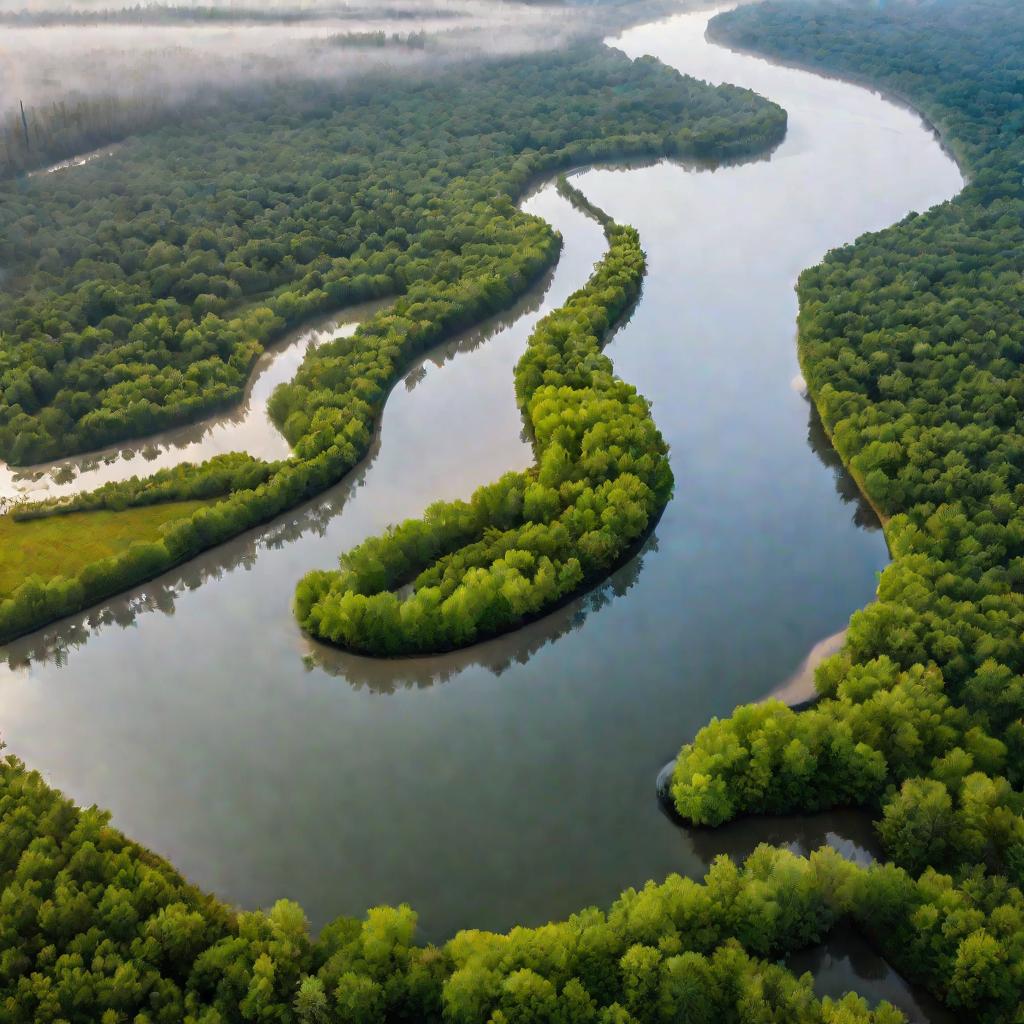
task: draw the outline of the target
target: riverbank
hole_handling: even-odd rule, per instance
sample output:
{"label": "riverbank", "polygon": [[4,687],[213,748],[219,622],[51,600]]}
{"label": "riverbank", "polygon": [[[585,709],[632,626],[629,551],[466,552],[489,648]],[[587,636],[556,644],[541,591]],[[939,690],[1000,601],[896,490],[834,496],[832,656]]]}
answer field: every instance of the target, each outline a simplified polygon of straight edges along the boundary
{"label": "riverbank", "polygon": [[[705,35],[708,41],[738,55],[799,71],[866,90],[891,104],[912,114],[936,137],[944,153],[956,164],[962,180],[961,192],[971,181],[970,160],[963,149],[953,137],[948,127],[935,115],[923,110],[908,97],[894,90],[881,87],[866,76],[832,73],[812,63],[774,57],[752,48],[738,45],[722,25],[722,16],[736,10],[735,6],[719,11],[709,20]],[[881,508],[868,490],[862,477],[855,467],[840,456],[845,468],[863,496],[885,529],[892,517]],[[823,429],[835,451],[833,435],[818,403],[817,397],[807,383],[809,379],[803,359],[802,347],[798,335],[797,350],[803,384],[810,399],[817,408]]]}
{"label": "riverbank", "polygon": [[[716,26],[719,17],[748,4],[740,3],[717,11],[708,23],[706,34],[708,41],[732,53],[814,75],[825,80],[839,82],[867,90],[887,102],[914,115],[938,141],[944,153],[957,165],[965,186],[970,184],[970,160],[941,118],[924,110],[909,97],[890,88],[883,88],[866,76],[851,74],[838,74],[813,63],[775,57],[758,50],[736,44],[720,24]],[[759,0],[750,0],[753,4]]]}
{"label": "riverbank", "polygon": [[394,300],[383,298],[319,316],[292,330],[266,347],[255,363],[241,398],[223,411],[213,413],[195,422],[95,451],[29,467],[11,467],[0,461],[0,505],[71,497],[106,485],[181,465],[201,463],[214,456],[238,451],[267,460],[285,459],[292,453],[289,445],[267,414],[267,403],[276,386],[292,378],[306,352],[330,340],[351,335],[362,322]]}
{"label": "riverbank", "polygon": [[[509,382],[531,320],[425,374],[393,392],[383,412],[380,449],[372,463],[316,503],[316,516],[289,514],[137,590],[8,647],[14,667],[0,666],[5,741],[83,803],[111,807],[115,823],[235,906],[268,906],[284,892],[303,903],[316,929],[338,913],[361,914],[367,905],[408,902],[420,911],[421,935],[440,942],[464,926],[498,930],[562,918],[584,906],[607,906],[623,888],[676,872],[701,878],[714,834],[695,844],[667,824],[650,799],[653,752],[670,752],[713,717],[760,697],[806,657],[808,646],[870,600],[886,554],[879,533],[861,529],[836,493],[834,472],[807,447],[808,404],[792,390],[795,275],[829,249],[953,190],[947,161],[919,125],[864,92],[781,75],[761,61],[725,57],[703,40],[703,20],[681,18],[615,40],[633,58],[647,52],[702,78],[728,79],[784,102],[790,113],[790,134],[771,159],[708,172],[663,162],[628,171],[593,170],[575,182],[593,202],[640,231],[650,268],[642,302],[608,350],[619,374],[647,396],[670,449],[679,489],[643,556],[643,567],[478,652],[392,664],[336,654],[328,669],[301,659],[307,648],[290,612],[290,581],[435,501],[456,498],[493,479],[496,467],[523,468],[532,461]],[[585,280],[601,250],[597,227],[545,192],[535,208],[566,237],[549,309]],[[304,795],[282,805],[282,791]]]}

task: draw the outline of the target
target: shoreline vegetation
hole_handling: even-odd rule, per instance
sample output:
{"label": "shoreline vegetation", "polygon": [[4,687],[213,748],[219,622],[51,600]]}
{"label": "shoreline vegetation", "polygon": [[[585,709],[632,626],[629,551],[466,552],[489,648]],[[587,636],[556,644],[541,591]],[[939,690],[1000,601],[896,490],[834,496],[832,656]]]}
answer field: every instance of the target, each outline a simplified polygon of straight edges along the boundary
{"label": "shoreline vegetation", "polygon": [[515,392],[534,446],[537,466],[522,473],[511,473],[476,491],[469,501],[432,504],[421,519],[408,520],[342,555],[342,572],[310,572],[297,587],[295,607],[300,624],[315,637],[358,653],[380,656],[422,655],[462,648],[518,628],[546,614],[602,580],[636,550],[653,529],[671,494],[673,482],[665,444],[654,424],[646,401],[617,377],[601,349],[631,312],[640,294],[647,263],[636,230],[617,224],[560,175],[557,180],[558,192],[603,227],[610,247],[587,283],[536,325],[515,371]]}
{"label": "shoreline vegetation", "polygon": [[[633,1024],[654,1021],[728,1019],[749,1000],[776,1019],[811,1024],[902,1024],[904,1016],[885,1002],[872,1010],[853,992],[838,1000],[816,998],[809,973],[798,978],[774,961],[815,944],[849,921],[888,951],[914,939],[917,909],[927,905],[935,884],[883,865],[857,866],[829,848],[805,857],[762,845],[740,867],[721,857],[700,882],[676,876],[623,892],[607,911],[585,909],[567,920],[501,934],[465,930],[439,946],[415,944],[416,914],[408,906],[371,908],[364,919],[338,918],[313,937],[300,906],[283,899],[267,912],[236,913],[188,884],[171,866],[110,827],[105,813],[77,808],[14,757],[0,761],[0,811],[10,828],[0,854],[0,879],[20,910],[5,932],[16,940],[4,972],[17,980],[4,1004],[12,1024],[110,1022],[129,1012],[137,1022],[220,1024],[257,1020],[296,1024],[383,1024],[387,1022]],[[74,951],[54,957],[67,944]]]}
{"label": "shoreline vegetation", "polygon": [[[1016,511],[1024,492],[1006,475],[1024,465],[1005,420],[1018,392],[995,383],[1022,352],[1007,286],[1022,239],[1017,120],[1001,116],[1017,82],[1013,55],[1023,52],[1024,18],[1008,0],[970,1],[967,24],[954,11],[893,0],[883,12],[856,7],[768,2],[726,16],[737,33],[751,26],[759,47],[769,51],[818,47],[825,67],[850,62],[883,79],[909,61],[922,95],[941,94],[960,114],[956,132],[973,141],[971,194],[837,251],[800,278],[800,344],[807,347],[808,383],[845,463],[860,467],[865,485],[889,512],[893,557],[874,605],[854,615],[846,647],[817,670],[823,701],[799,715],[776,702],[739,708],[730,719],[711,722],[680,755],[671,786],[677,810],[689,821],[712,825],[742,814],[858,804],[882,810],[878,828],[889,862],[860,867],[827,848],[805,857],[762,845],[740,866],[719,857],[701,883],[676,876],[627,891],[605,912],[590,907],[562,922],[500,934],[464,930],[440,947],[415,945],[416,914],[407,906],[372,908],[363,920],[339,918],[313,939],[299,906],[282,900],[270,912],[237,914],[191,887],[164,861],[125,839],[101,812],[76,808],[13,757],[0,764],[2,916],[9,947],[0,979],[11,1024],[55,1021],[215,1024],[256,1020],[303,1024],[419,1021],[452,1024],[645,1024],[649,1021],[785,1020],[809,1024],[898,1024],[906,1018],[885,1002],[872,1009],[853,992],[838,1000],[816,998],[809,974],[798,978],[775,962],[851,922],[904,974],[925,986],[961,1016],[987,1024],[1017,1021],[1024,1007],[1024,898],[1019,887],[1024,864],[1024,667],[1022,663],[1024,528]],[[984,302],[976,319],[1000,324],[994,341],[959,314],[965,302]],[[936,299],[938,318],[921,309],[910,326],[907,310],[925,292]],[[941,326],[955,315],[964,327],[951,339]],[[1002,273],[974,273],[979,255]],[[902,353],[901,332],[913,339],[913,361]],[[898,269],[909,264],[922,276],[909,283]],[[893,420],[910,395],[926,397]],[[955,373],[943,375],[942,357],[953,357]],[[953,252],[954,260],[934,262],[936,250]]]}
{"label": "shoreline vegetation", "polygon": [[[868,89],[893,104],[914,113],[938,139],[943,150],[957,165],[966,185],[970,183],[970,168],[967,158],[948,127],[928,115],[907,96],[890,88],[883,88],[867,75],[843,74],[828,74],[822,66],[769,54],[752,47],[735,45],[729,33],[716,29],[719,19],[713,18],[708,25],[705,37],[716,45],[735,53],[773,62],[786,67]],[[849,628],[844,627],[839,631],[817,642],[808,653],[798,670],[783,683],[769,693],[765,700],[778,700],[791,707],[812,703],[820,696],[814,685],[815,671],[826,659],[840,652]],[[888,545],[888,534],[885,529],[892,518],[880,505],[868,489],[859,471],[844,460],[843,465],[864,500],[881,523]],[[809,390],[804,370],[802,350],[797,347],[801,373],[792,385],[814,403],[829,443],[835,448],[832,429],[821,415],[822,411],[815,397]]]}
{"label": "shoreline vegetation", "polygon": [[[434,197],[391,191],[405,246],[334,259],[305,277],[307,294],[279,290],[273,302],[250,311],[264,333],[280,321],[295,323],[342,299],[405,290],[395,303],[360,326],[353,336],[326,343],[307,355],[294,380],[275,391],[267,408],[295,453],[284,462],[266,463],[239,453],[104,487],[60,504],[67,510],[123,509],[160,502],[203,499],[208,503],[188,518],[169,525],[162,540],[138,545],[70,577],[30,578],[0,603],[0,641],[12,639],[154,577],[206,549],[271,519],[340,480],[364,455],[387,395],[412,358],[513,302],[555,262],[560,241],[544,223],[518,211],[514,204],[538,179],[597,160],[665,157],[733,159],[769,150],[785,134],[785,112],[746,90],[694,82],[651,59],[632,61],[615,51],[587,46],[560,55],[489,63],[483,82],[471,67],[418,90],[413,101],[400,83],[386,102],[430,107],[436,100],[447,119],[479,118],[482,104],[501,144],[488,141],[475,172],[472,153],[465,153],[466,173],[436,187]],[[501,107],[489,108],[517,82],[521,109],[562,92],[563,119],[546,123],[540,148],[523,147],[521,128],[493,121]],[[175,144],[184,140],[165,131],[132,148],[134,159],[159,158],[168,135]],[[394,168],[396,186],[409,178],[409,191],[421,187],[424,173],[408,165]],[[212,271],[211,253],[208,229],[197,229],[193,236],[198,256]],[[226,325],[221,318],[207,315],[200,326],[206,338]],[[400,159],[412,143],[401,133],[389,159]],[[656,122],[679,117],[674,133],[654,132]],[[244,323],[233,321],[229,339],[246,339]],[[646,120],[637,121],[636,97],[647,97]],[[249,363],[252,342],[240,340]],[[371,106],[360,118],[383,113]],[[628,109],[629,135],[620,121]],[[309,146],[326,145],[319,135]],[[154,281],[165,272],[154,265]],[[388,259],[398,263],[387,275]],[[359,173],[373,175],[370,163]]]}
{"label": "shoreline vegetation", "polygon": [[[0,507],[21,520],[62,512],[63,504],[102,486],[145,473],[150,475],[235,450],[266,459],[285,457],[291,451],[283,436],[267,416],[266,405],[278,383],[286,382],[291,357],[332,338],[354,331],[358,324],[394,301],[394,295],[308,319],[265,348],[248,379],[240,402],[199,421],[95,451],[15,470],[0,464]],[[260,428],[259,434],[246,429],[257,422]],[[543,288],[543,276],[532,288]],[[229,434],[237,429],[239,437],[232,439]]]}
{"label": "shoreline vegetation", "polygon": [[[798,814],[848,806],[872,810],[888,864],[939,884],[918,916],[922,931],[902,949],[872,930],[891,962],[953,1009],[991,1022],[1014,1020],[1024,1006],[1024,896],[1024,678],[1021,496],[1022,398],[1017,382],[1024,346],[1018,291],[1024,228],[1020,135],[1012,128],[1024,103],[1017,75],[1024,19],[1007,0],[956,6],[794,4],[768,0],[714,18],[707,36],[734,49],[873,88],[919,110],[960,165],[967,184],[955,198],[836,250],[799,277],[798,348],[809,393],[840,458],[883,521],[892,560],[881,576],[877,601],[853,615],[842,650],[821,662],[815,675],[819,700],[799,711],[776,701],[738,707],[728,718],[712,720],[676,758],[670,785],[672,806],[683,823],[714,826],[751,814]],[[953,905],[978,915],[970,927],[952,927]],[[934,954],[939,927],[947,929],[941,955]],[[984,915],[1005,915],[1005,926]]]}

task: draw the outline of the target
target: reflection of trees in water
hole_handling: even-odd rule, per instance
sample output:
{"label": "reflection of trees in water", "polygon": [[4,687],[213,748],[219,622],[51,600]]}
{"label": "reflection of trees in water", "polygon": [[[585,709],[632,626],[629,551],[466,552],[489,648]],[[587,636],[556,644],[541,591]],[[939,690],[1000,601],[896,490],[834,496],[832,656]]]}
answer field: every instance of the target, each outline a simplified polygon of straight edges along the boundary
{"label": "reflection of trees in water", "polygon": [[881,529],[881,524],[876,514],[864,497],[855,481],[845,467],[828,437],[815,404],[807,397],[808,411],[808,426],[807,439],[810,448],[824,465],[832,470],[837,493],[845,504],[854,504],[852,519],[855,525],[861,529],[873,531]]}
{"label": "reflection of trees in water", "polygon": [[128,628],[144,615],[156,612],[172,617],[179,596],[236,570],[252,570],[262,550],[278,550],[309,535],[323,536],[332,520],[339,514],[355,489],[361,486],[380,449],[380,439],[376,436],[365,459],[339,484],[308,504],[296,508],[263,527],[250,531],[191,560],[142,586],[6,645],[3,651],[9,668],[22,668],[34,663],[51,662],[59,666],[65,665],[72,650],[83,646],[106,627]]}
{"label": "reflection of trees in water", "polygon": [[[868,811],[857,809],[841,809],[803,816],[750,816],[713,829],[678,826],[684,842],[702,865],[695,875],[705,873],[716,857],[724,853],[740,864],[761,843],[785,847],[803,857],[824,846],[830,846],[855,863],[867,865],[885,857]],[[884,998],[898,1007],[913,1021],[926,1021],[930,1024],[953,1024],[955,1017],[923,989],[908,982],[873,948],[865,935],[849,922],[839,923],[821,943],[790,955],[785,964],[797,974],[812,973],[818,995],[837,997],[853,989],[874,1005]]]}
{"label": "reflection of trees in water", "polygon": [[[253,569],[263,549],[277,550],[308,536],[322,537],[333,520],[339,515],[356,489],[362,486],[381,448],[380,421],[366,456],[340,483],[304,505],[296,507],[267,524],[208,551],[148,583],[4,646],[3,655],[10,669],[23,668],[33,663],[51,663],[64,667],[72,651],[83,646],[107,627],[129,628],[145,615],[156,612],[172,616],[178,596],[234,571]],[[515,305],[437,346],[419,360],[407,374],[425,376],[429,364],[440,368],[460,354],[473,352],[497,334],[515,325],[521,318],[539,310],[555,275],[552,267]]]}
{"label": "reflection of trees in water", "polygon": [[[129,628],[145,615],[156,611],[172,617],[178,597],[230,572],[253,569],[263,549],[276,550],[309,536],[322,537],[357,488],[362,486],[381,448],[379,425],[368,454],[343,481],[306,505],[300,506],[269,523],[205,553],[149,583],[7,645],[4,651],[9,668],[22,668],[34,663],[66,664],[71,653],[108,627]],[[587,617],[628,592],[640,576],[644,554],[657,548],[656,535],[651,535],[634,557],[594,589],[519,630],[464,650],[428,658],[388,660],[361,658],[318,644],[302,636],[303,659],[309,669],[316,667],[347,680],[352,686],[382,693],[443,682],[476,664],[498,675],[516,664],[525,664],[539,649],[580,628]],[[407,372],[401,382],[409,392],[425,379],[431,365],[439,369],[458,355],[473,352],[491,338],[540,308],[556,273],[553,267],[517,304],[431,350]],[[632,309],[623,318],[618,329],[632,316]]]}
{"label": "reflection of trees in water", "polygon": [[401,379],[407,390],[411,391],[427,377],[429,364],[441,368],[458,355],[472,353],[497,334],[515,326],[522,318],[538,311],[541,307],[557,271],[558,261],[513,305],[439,344],[417,360]]}
{"label": "reflection of trees in water", "polygon": [[907,981],[874,949],[867,938],[850,923],[842,923],[832,930],[824,942],[810,949],[798,951],[786,959],[786,966],[797,974],[809,972],[814,976],[815,989],[819,996],[829,995],[834,998],[853,989],[873,1006],[883,999],[890,1002],[905,1013],[910,1021],[926,1021],[930,1024],[955,1024],[956,1016],[922,988]]}
{"label": "reflection of trees in water", "polygon": [[[230,572],[253,569],[262,550],[277,550],[310,535],[322,537],[354,491],[361,486],[381,446],[377,437],[365,461],[340,484],[315,501],[298,508],[267,526],[239,537],[126,594],[11,643],[3,651],[10,669],[26,668],[33,663],[52,663],[63,668],[71,653],[108,627],[130,628],[141,616],[157,612],[173,617],[178,597]],[[353,687],[389,694],[403,688],[423,688],[445,681],[476,664],[498,675],[516,664],[525,664],[539,649],[580,628],[587,617],[628,592],[640,577],[645,553],[658,549],[653,534],[634,557],[595,589],[521,629],[467,649],[428,658],[386,660],[357,657],[302,637],[303,660],[308,669],[319,668],[350,683]]]}
{"label": "reflection of trees in water", "polygon": [[637,582],[641,574],[645,555],[658,549],[656,534],[652,534],[632,558],[592,590],[519,629],[468,648],[435,656],[399,659],[379,659],[357,656],[303,636],[306,652],[303,659],[308,670],[319,669],[345,680],[353,687],[383,694],[393,693],[401,689],[424,688],[447,681],[469,668],[480,667],[498,676],[513,666],[525,664],[542,648],[581,628],[589,615],[599,611],[627,593]]}
{"label": "reflection of trees in water", "polygon": [[768,149],[762,150],[756,153],[745,153],[736,156],[716,159],[708,158],[661,156],[653,158],[641,157],[614,158],[602,160],[593,160],[570,169],[564,172],[567,177],[575,176],[592,170],[627,174],[631,172],[667,164],[681,169],[690,174],[714,173],[718,171],[738,168],[754,164],[770,163],[776,151],[786,140],[781,140]]}
{"label": "reflection of trees in water", "polygon": [[741,863],[762,843],[784,847],[803,857],[824,846],[832,847],[854,863],[868,865],[884,855],[881,844],[875,833],[871,816],[866,810],[848,808],[806,815],[772,816],[749,816],[715,828],[678,826],[686,841],[706,869],[717,855],[724,854]]}
{"label": "reflection of trees in water", "polygon": [[857,981],[879,981],[894,973],[892,968],[869,946],[866,939],[855,929],[849,925],[836,927],[823,944],[793,955],[789,962],[790,966],[799,973],[809,971],[819,978],[827,969],[835,973],[841,973],[849,978],[850,988]]}

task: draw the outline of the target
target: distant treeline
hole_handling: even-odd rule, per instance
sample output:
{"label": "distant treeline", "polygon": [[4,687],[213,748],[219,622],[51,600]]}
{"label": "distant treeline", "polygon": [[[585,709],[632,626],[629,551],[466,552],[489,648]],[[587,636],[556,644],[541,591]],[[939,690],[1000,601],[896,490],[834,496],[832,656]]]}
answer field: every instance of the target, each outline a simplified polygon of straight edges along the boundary
{"label": "distant treeline", "polygon": [[317,8],[262,7],[144,4],[131,6],[96,9],[68,8],[61,10],[41,10],[0,11],[0,24],[15,27],[44,27],[61,25],[158,24],[261,23],[274,24],[329,20],[442,18],[451,19],[462,17],[460,12],[431,7],[400,9],[348,8],[344,6]]}
{"label": "distant treeline", "polygon": [[783,137],[785,112],[744,90],[699,84],[648,58],[634,62],[593,45],[571,51],[474,65],[415,83],[381,76],[336,89],[322,83],[271,88],[246,107],[226,96],[135,140],[131,158],[61,176],[59,187],[38,178],[28,190],[0,185],[0,264],[9,272],[0,301],[0,457],[19,466],[96,448],[192,420],[241,396],[252,364],[268,341],[305,317],[421,283],[435,292],[470,289],[485,278],[490,312],[515,299],[504,268],[523,223],[513,201],[532,175],[594,158],[635,155],[728,158],[763,150]]}
{"label": "distant treeline", "polygon": [[424,49],[428,41],[428,34],[424,31],[411,32],[404,35],[397,33],[389,34],[383,31],[370,32],[346,33],[331,36],[326,40],[330,45],[355,48],[383,48],[387,46],[399,46],[414,49]]}

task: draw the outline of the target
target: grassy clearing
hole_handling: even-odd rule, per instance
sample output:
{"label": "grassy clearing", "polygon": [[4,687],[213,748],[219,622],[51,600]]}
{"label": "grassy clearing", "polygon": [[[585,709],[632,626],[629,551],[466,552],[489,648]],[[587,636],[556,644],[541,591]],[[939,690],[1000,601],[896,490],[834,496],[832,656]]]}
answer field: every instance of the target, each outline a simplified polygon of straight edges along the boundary
{"label": "grassy clearing", "polygon": [[70,515],[17,523],[10,516],[0,516],[0,598],[7,596],[29,576],[34,574],[46,579],[59,575],[76,576],[85,565],[128,548],[133,541],[148,541],[160,538],[160,525],[188,515],[207,502],[201,501],[186,501],[128,509],[118,512],[103,511],[75,513]]}

